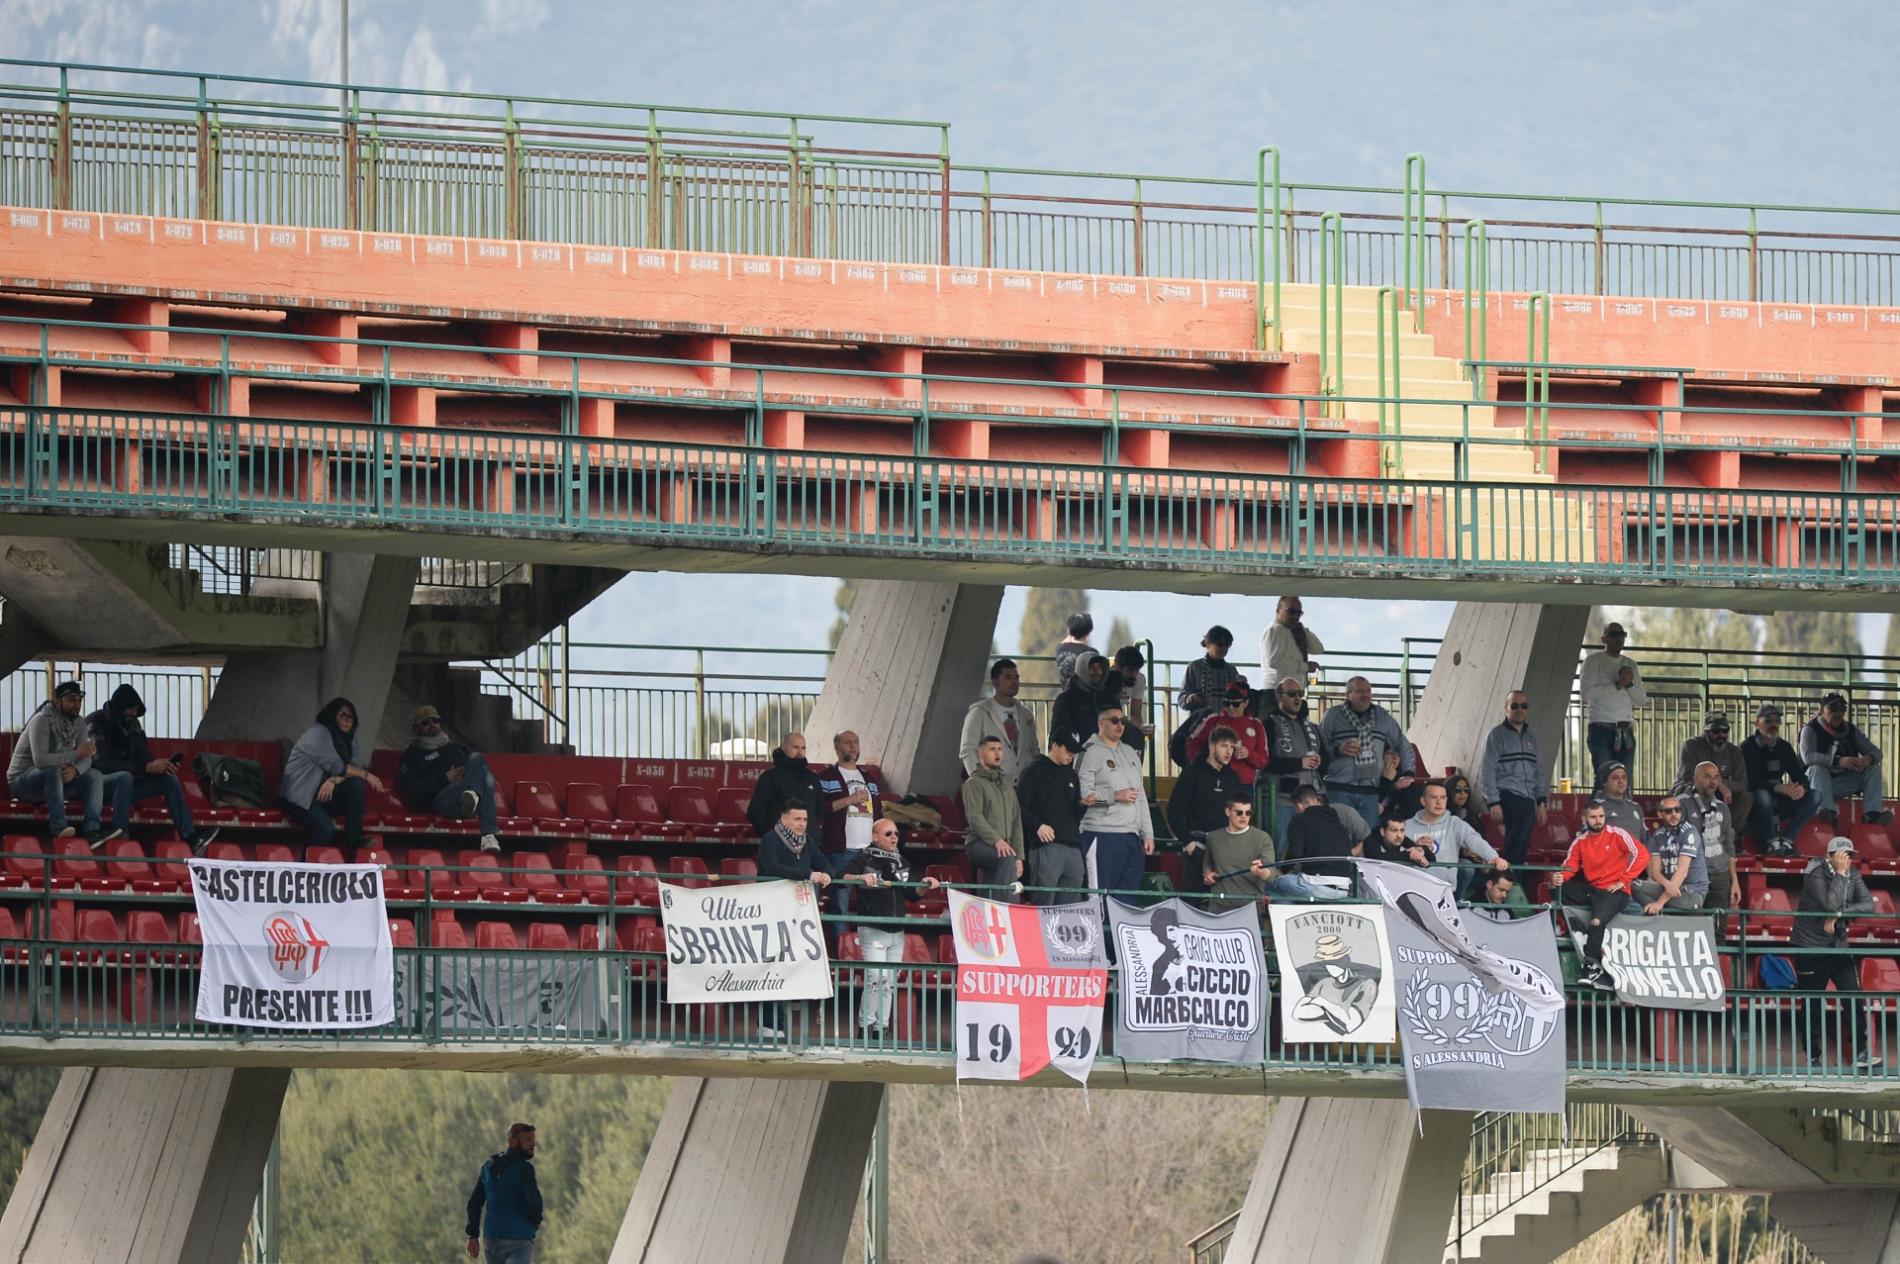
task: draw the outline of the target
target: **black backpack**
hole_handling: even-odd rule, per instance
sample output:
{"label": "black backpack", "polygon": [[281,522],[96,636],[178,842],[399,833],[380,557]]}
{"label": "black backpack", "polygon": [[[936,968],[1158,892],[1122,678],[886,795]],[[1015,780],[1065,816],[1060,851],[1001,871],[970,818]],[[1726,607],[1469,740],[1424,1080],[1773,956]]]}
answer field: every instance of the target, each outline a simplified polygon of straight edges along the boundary
{"label": "black backpack", "polygon": [[254,760],[204,751],[195,757],[192,767],[213,806],[263,808],[270,806],[262,764]]}
{"label": "black backpack", "polygon": [[1212,709],[1197,709],[1191,713],[1173,733],[1169,739],[1168,750],[1170,758],[1177,767],[1186,768],[1191,762],[1188,751],[1189,743],[1194,732],[1210,713]]}

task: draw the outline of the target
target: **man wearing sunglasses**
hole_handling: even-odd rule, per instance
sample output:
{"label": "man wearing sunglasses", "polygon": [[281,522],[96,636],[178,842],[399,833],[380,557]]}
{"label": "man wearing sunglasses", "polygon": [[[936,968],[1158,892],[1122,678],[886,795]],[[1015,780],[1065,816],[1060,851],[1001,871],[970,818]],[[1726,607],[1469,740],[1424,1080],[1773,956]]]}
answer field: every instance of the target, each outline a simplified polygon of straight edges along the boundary
{"label": "man wearing sunglasses", "polygon": [[1267,774],[1277,779],[1272,836],[1284,844],[1294,811],[1293,796],[1300,787],[1316,785],[1323,747],[1318,728],[1311,718],[1304,696],[1304,677],[1279,679],[1268,696],[1272,700],[1263,717],[1268,745]]}
{"label": "man wearing sunglasses", "polygon": [[1527,693],[1517,689],[1507,694],[1505,719],[1488,733],[1481,761],[1480,785],[1493,820],[1505,828],[1503,855],[1512,866],[1524,865],[1534,827],[1545,822],[1549,777],[1541,746],[1528,721],[1529,700]]}
{"label": "man wearing sunglasses", "polygon": [[1299,597],[1288,594],[1279,599],[1274,620],[1263,633],[1261,644],[1262,689],[1272,689],[1283,680],[1292,679],[1303,684],[1318,667],[1315,656],[1326,649],[1320,639],[1302,624],[1303,606]]}
{"label": "man wearing sunglasses", "polygon": [[1139,887],[1146,857],[1154,851],[1152,816],[1142,783],[1141,759],[1121,740],[1127,719],[1119,701],[1105,700],[1098,711],[1096,736],[1087,743],[1076,765],[1084,813],[1082,822],[1083,844],[1093,886],[1115,892],[1132,892]]}
{"label": "man wearing sunglasses", "polygon": [[1657,809],[1659,825],[1647,838],[1650,855],[1647,876],[1632,883],[1632,895],[1646,915],[1654,916],[1665,909],[1694,910],[1702,908],[1707,898],[1709,883],[1700,834],[1695,825],[1686,819],[1680,798],[1673,795],[1660,800]]}

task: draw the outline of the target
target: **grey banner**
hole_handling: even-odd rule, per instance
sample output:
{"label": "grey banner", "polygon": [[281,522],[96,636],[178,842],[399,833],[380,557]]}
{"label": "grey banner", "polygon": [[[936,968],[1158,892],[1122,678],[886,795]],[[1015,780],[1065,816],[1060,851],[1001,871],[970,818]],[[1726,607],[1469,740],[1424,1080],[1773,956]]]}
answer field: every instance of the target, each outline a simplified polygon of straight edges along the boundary
{"label": "grey banner", "polygon": [[1137,909],[1112,898],[1108,901],[1119,969],[1115,1054],[1129,1061],[1191,1060],[1254,1063],[1262,1061],[1270,992],[1265,973],[1259,915],[1251,905],[1220,914],[1205,912],[1176,899]]}
{"label": "grey banner", "polygon": [[[1651,917],[1623,913],[1612,920],[1604,934],[1603,963],[1613,978],[1619,999],[1640,1006],[1719,1012],[1725,1008],[1725,987],[1718,958],[1714,917],[1667,915]],[[1572,932],[1581,952],[1582,936],[1573,913]]]}
{"label": "grey banner", "polygon": [[601,994],[608,984],[598,964],[577,958],[536,954],[510,955],[445,954],[420,958],[399,952],[395,972],[396,1026],[422,1030],[433,1028],[444,1035],[501,1033],[544,1036],[598,1034],[601,1024]]}

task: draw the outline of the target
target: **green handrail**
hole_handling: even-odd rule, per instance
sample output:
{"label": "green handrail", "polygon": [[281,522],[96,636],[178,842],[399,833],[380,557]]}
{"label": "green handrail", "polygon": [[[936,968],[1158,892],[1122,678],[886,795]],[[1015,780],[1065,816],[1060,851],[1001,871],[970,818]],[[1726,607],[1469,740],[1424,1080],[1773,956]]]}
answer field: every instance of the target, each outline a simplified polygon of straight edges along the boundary
{"label": "green handrail", "polygon": [[1266,198],[1268,158],[1271,154],[1272,189],[1271,218],[1271,326],[1273,333],[1273,350],[1284,350],[1282,318],[1282,259],[1280,233],[1282,200],[1281,155],[1278,146],[1261,146],[1257,156],[1256,199],[1256,347],[1266,350],[1269,319],[1266,298],[1268,283],[1268,207]]}
{"label": "green handrail", "polygon": [[1426,160],[1422,153],[1414,152],[1406,155],[1404,164],[1403,227],[1403,264],[1401,282],[1406,294],[1406,305],[1412,309],[1415,321],[1422,327],[1424,291],[1427,287],[1429,269],[1425,254],[1426,232]]}
{"label": "green handrail", "polygon": [[1388,424],[1387,382],[1388,308],[1390,315],[1390,396],[1402,396],[1399,303],[1398,286],[1379,286],[1376,293],[1378,382],[1379,386],[1379,427],[1381,438],[1381,468],[1383,477],[1403,478],[1403,416],[1395,398],[1390,407],[1390,420]]}
{"label": "green handrail", "polygon": [[[1488,359],[1488,241],[1485,220],[1475,218],[1467,221],[1464,227],[1464,358],[1468,366]],[[1482,370],[1471,369],[1475,397],[1482,391]],[[1474,289],[1475,287],[1477,336],[1474,355],[1473,327]]]}
{"label": "green handrail", "polygon": [[1550,332],[1551,296],[1543,291],[1527,296],[1527,359],[1532,365],[1526,376],[1526,422],[1527,432],[1535,424],[1539,440],[1537,451],[1537,470],[1541,473],[1548,472],[1548,454],[1551,370],[1550,365]]}
{"label": "green handrail", "polygon": [[1344,235],[1340,213],[1328,210],[1319,219],[1320,291],[1319,303],[1321,394],[1337,397],[1344,393],[1344,282]]}

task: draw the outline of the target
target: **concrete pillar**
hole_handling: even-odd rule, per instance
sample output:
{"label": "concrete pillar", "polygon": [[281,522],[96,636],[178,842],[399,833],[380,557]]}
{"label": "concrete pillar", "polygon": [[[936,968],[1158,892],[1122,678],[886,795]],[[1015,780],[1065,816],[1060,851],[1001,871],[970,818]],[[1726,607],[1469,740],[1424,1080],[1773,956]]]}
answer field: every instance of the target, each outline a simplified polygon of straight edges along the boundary
{"label": "concrete pillar", "polygon": [[197,733],[198,739],[295,740],[312,722],[314,715],[331,696],[347,696],[356,706],[360,731],[374,736],[379,731],[418,574],[418,558],[334,553],[325,555],[323,566],[323,641],[317,650],[244,652],[229,656]]}
{"label": "concrete pillar", "polygon": [[884,1090],[883,1084],[763,1079],[680,1080],[654,1137],[609,1264],[837,1264],[843,1255]]}
{"label": "concrete pillar", "polygon": [[280,1069],[141,1070],[117,1068],[75,1068],[64,1071],[0,1222],[0,1264],[163,1264],[237,1260],[291,1073]]}
{"label": "concrete pillar", "polygon": [[1900,1192],[1893,1189],[1855,1189],[1848,1188],[1773,1193],[1767,1208],[1770,1216],[1826,1264],[1900,1264]]}
{"label": "concrete pillar", "polygon": [[1276,1101],[1249,1191],[1224,1259],[1233,1264],[1439,1264],[1454,1216],[1460,1175],[1470,1145],[1470,1112],[1415,1111],[1403,1100],[1287,1098]]}
{"label": "concrete pillar", "polygon": [[1546,760],[1554,764],[1563,732],[1564,716],[1572,689],[1591,608],[1586,605],[1571,606],[1461,602],[1456,607],[1408,734],[1424,754],[1427,767],[1434,776],[1453,765],[1476,779],[1485,737],[1504,718],[1504,699],[1509,690],[1522,688],[1531,696],[1530,722],[1543,744]]}
{"label": "concrete pillar", "polygon": [[864,759],[878,764],[889,784],[909,793],[954,792],[962,779],[957,750],[964,713],[986,690],[988,659],[1003,591],[1001,587],[892,581],[864,581],[858,588],[848,623],[807,726],[808,747],[813,764],[830,762],[832,734],[849,728],[860,734]]}
{"label": "concrete pillar", "polygon": [[0,598],[0,678],[8,676],[36,657],[54,651],[57,647],[57,641],[31,618],[24,609]]}

